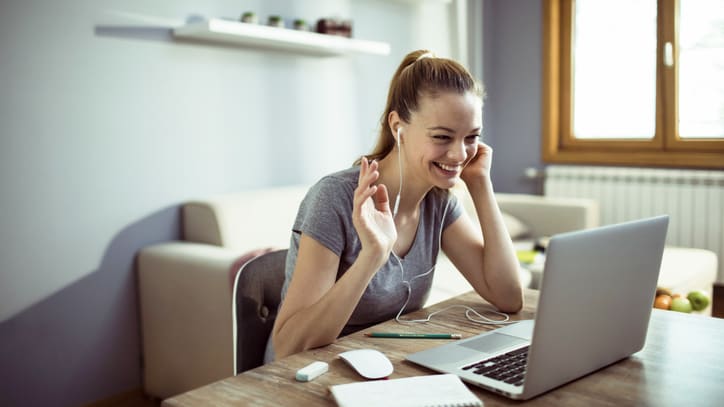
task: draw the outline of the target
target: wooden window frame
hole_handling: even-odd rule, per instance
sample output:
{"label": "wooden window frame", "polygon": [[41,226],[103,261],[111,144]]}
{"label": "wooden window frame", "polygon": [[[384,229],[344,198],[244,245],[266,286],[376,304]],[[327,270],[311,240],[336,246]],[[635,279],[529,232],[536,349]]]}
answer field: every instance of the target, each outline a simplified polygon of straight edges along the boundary
{"label": "wooden window frame", "polygon": [[[545,163],[582,164],[699,168],[724,168],[724,140],[681,139],[675,130],[678,119],[677,103],[678,53],[676,38],[677,26],[674,15],[678,15],[678,0],[658,0],[659,10],[668,9],[674,13],[658,12],[657,32],[656,125],[655,136],[650,140],[625,140],[611,139],[591,140],[577,139],[573,136],[572,123],[572,65],[571,44],[573,9],[575,0],[544,0],[543,43],[542,158]],[[665,67],[662,62],[663,46],[667,42],[672,43],[675,57],[673,67]]]}

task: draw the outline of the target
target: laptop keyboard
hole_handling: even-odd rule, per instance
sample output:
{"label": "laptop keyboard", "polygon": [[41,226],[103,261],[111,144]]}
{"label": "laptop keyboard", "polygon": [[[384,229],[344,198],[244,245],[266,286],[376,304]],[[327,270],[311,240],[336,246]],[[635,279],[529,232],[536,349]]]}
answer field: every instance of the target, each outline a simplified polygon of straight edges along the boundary
{"label": "laptop keyboard", "polygon": [[472,370],[473,373],[477,374],[517,386],[523,385],[527,364],[528,346],[507,353],[466,366],[461,369],[466,370]]}

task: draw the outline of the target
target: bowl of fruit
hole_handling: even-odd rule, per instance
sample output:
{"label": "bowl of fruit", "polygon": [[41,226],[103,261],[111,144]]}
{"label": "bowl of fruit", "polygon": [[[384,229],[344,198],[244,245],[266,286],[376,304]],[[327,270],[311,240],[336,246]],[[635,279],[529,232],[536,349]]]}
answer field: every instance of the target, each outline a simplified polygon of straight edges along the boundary
{"label": "bowl of fruit", "polygon": [[695,290],[688,292],[686,296],[679,293],[673,293],[669,288],[658,287],[656,293],[653,305],[654,308],[679,312],[688,313],[705,310],[711,302],[710,298],[706,291],[702,290]]}

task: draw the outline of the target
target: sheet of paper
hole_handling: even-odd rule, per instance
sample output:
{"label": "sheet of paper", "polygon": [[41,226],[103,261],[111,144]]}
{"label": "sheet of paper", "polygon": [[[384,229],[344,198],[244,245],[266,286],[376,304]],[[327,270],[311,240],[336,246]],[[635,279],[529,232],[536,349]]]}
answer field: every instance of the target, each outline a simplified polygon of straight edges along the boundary
{"label": "sheet of paper", "polygon": [[436,374],[438,375],[417,376],[397,379],[360,382],[331,386],[330,390],[339,407],[399,406],[403,407],[438,406],[453,406],[457,407],[478,406],[483,406],[483,402],[473,393],[466,386],[458,376],[450,374]]}

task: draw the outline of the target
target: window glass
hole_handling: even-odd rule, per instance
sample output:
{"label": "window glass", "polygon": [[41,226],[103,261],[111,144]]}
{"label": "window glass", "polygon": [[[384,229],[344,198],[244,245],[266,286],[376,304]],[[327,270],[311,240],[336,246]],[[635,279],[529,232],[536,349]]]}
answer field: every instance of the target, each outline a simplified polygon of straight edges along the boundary
{"label": "window glass", "polygon": [[724,0],[680,0],[679,38],[679,76],[678,85],[679,97],[678,104],[679,114],[678,133],[681,138],[724,138]]}
{"label": "window glass", "polygon": [[657,0],[576,0],[574,9],[573,36],[572,52],[575,57],[572,69],[572,113],[573,137],[580,139],[650,139],[654,137],[656,121],[656,64],[657,42]]}

